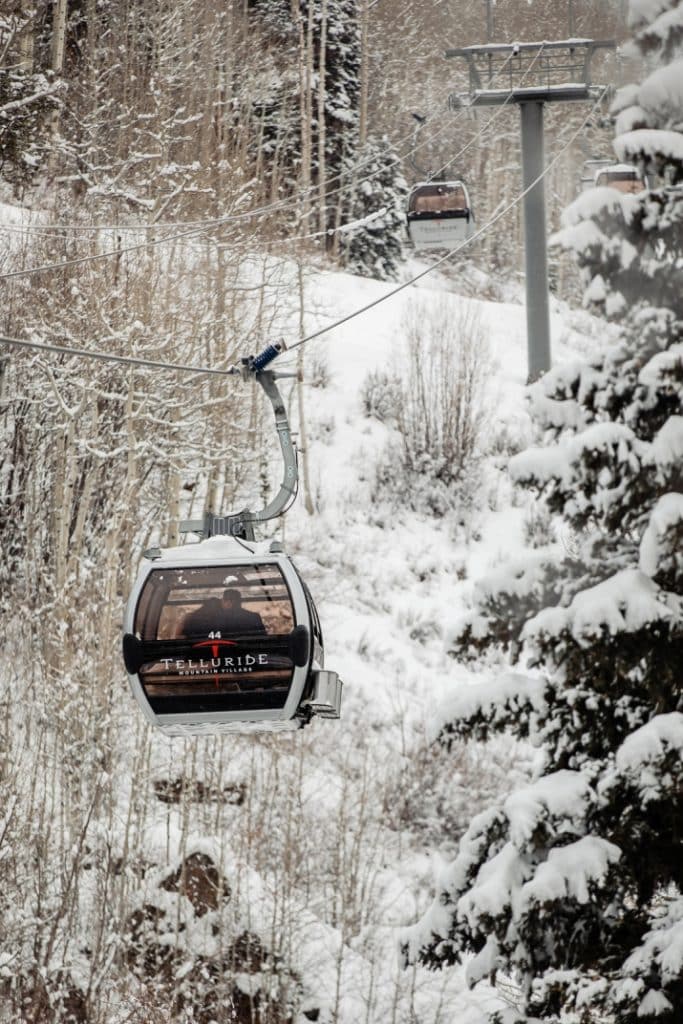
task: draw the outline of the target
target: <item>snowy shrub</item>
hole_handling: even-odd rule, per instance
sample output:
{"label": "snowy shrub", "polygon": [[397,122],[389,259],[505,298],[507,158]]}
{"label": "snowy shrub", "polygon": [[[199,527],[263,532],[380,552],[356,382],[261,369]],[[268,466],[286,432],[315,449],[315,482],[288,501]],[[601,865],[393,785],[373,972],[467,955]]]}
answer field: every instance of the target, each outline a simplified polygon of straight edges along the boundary
{"label": "snowy shrub", "polygon": [[336,427],[336,421],[333,413],[326,416],[322,415],[317,416],[311,423],[309,430],[309,436],[313,439],[319,440],[322,443],[329,443],[333,440]]}
{"label": "snowy shrub", "polygon": [[441,635],[441,627],[432,615],[420,612],[414,609],[400,611],[397,617],[397,621],[402,633],[407,634],[411,640],[421,645],[425,644]]}
{"label": "snowy shrub", "polygon": [[298,981],[279,956],[270,950],[259,935],[244,928],[234,911],[230,913],[226,907],[233,895],[214,859],[203,852],[192,852],[170,871],[166,870],[154,885],[146,885],[138,907],[128,917],[124,941],[126,964],[133,975],[157,990],[157,1000],[169,1006],[170,1018],[182,1024],[214,1020],[257,1022],[261,1024],[287,1024],[301,995]]}
{"label": "snowy shrub", "polygon": [[487,454],[495,459],[505,459],[520,452],[528,442],[525,436],[526,432],[518,423],[507,421],[496,425],[493,430],[487,443]]}
{"label": "snowy shrub", "polygon": [[397,435],[389,440],[377,466],[377,490],[394,503],[440,517],[455,508],[470,509],[476,499],[480,483],[480,469],[484,451],[484,429],[488,409],[485,397],[488,362],[488,349],[479,314],[469,303],[454,308],[447,303],[422,300],[411,306],[404,321],[406,344],[406,370],[396,381],[396,404],[394,410]]}
{"label": "snowy shrub", "polygon": [[410,467],[406,466],[405,448],[403,442],[392,438],[387,443],[377,462],[375,473],[375,493],[391,502],[395,508],[408,507],[415,511],[441,519],[454,510],[461,512],[469,508],[480,484],[479,476],[475,467],[469,467],[461,473],[458,485],[448,478],[448,468],[443,458],[434,458],[427,453],[411,459]]}
{"label": "snowy shrub", "polygon": [[495,750],[487,749],[481,744],[457,743],[450,749],[425,742],[406,761],[386,795],[386,811],[391,827],[412,832],[440,850],[452,852],[474,814],[502,792],[507,792],[515,782],[528,778],[531,767],[523,746],[501,742]]}
{"label": "snowy shrub", "polygon": [[523,521],[523,538],[526,547],[539,548],[546,547],[554,541],[554,535],[552,518],[547,508],[542,504],[533,501],[527,509]]}
{"label": "snowy shrub", "polygon": [[315,349],[309,363],[306,373],[306,382],[310,387],[324,389],[328,387],[330,382],[330,377],[329,362],[326,355]]}
{"label": "snowy shrub", "polygon": [[390,424],[395,422],[400,398],[400,383],[398,377],[381,370],[372,370],[367,375],[361,387],[360,396],[363,410],[366,416],[376,419],[380,422]]}
{"label": "snowy shrub", "polygon": [[511,459],[512,479],[535,492],[571,534],[572,557],[548,558],[539,550],[522,565],[501,566],[476,588],[472,612],[452,647],[509,650],[511,672],[453,694],[441,722],[441,742],[448,745],[470,738],[483,740],[504,729],[529,740],[543,752],[532,782],[476,816],[461,839],[455,859],[440,876],[433,906],[403,938],[406,959],[436,966],[466,960],[469,985],[504,974],[520,985],[520,1004],[498,1020],[625,1024],[675,1024],[683,1018],[682,861],[683,803],[681,677],[683,658],[683,561],[680,556],[683,491],[683,377],[680,348],[683,332],[683,206],[679,184],[683,179],[683,37],[677,0],[630,0],[630,19],[641,54],[661,58],[640,87],[631,87],[617,96],[617,156],[636,163],[652,183],[648,190],[627,196],[608,188],[587,191],[567,210],[558,242],[575,255],[586,284],[586,299],[620,325],[616,341],[583,361],[552,369],[532,390],[532,409],[543,443]]}

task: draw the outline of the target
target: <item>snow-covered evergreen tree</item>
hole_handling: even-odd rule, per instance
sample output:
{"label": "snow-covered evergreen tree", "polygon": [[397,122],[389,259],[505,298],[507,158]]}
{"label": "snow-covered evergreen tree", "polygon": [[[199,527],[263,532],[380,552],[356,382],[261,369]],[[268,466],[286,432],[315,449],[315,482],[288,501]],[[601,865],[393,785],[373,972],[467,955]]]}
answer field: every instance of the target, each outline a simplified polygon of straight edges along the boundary
{"label": "snow-covered evergreen tree", "polygon": [[[363,137],[360,125],[361,5],[358,0],[280,0],[251,0],[250,8],[266,34],[276,44],[266,58],[269,63],[263,82],[250,101],[263,126],[255,142],[265,158],[264,172],[268,178],[278,174],[280,192],[299,192],[302,208],[298,212],[298,229],[327,231],[326,248],[349,269],[386,279],[395,277],[403,253],[405,184],[395,151],[386,137]],[[344,225],[364,221],[363,226],[346,231]]]}
{"label": "snow-covered evergreen tree", "polygon": [[350,181],[359,180],[359,185],[351,191],[348,201],[346,223],[350,225],[342,234],[341,253],[344,264],[352,271],[382,279],[395,278],[403,255],[406,235],[405,212],[408,188],[400,169],[398,157],[387,138],[377,139],[372,137],[358,149],[350,171]]}
{"label": "snow-covered evergreen tree", "polygon": [[675,0],[630,0],[630,19],[638,49],[657,64],[642,83],[617,95],[617,157],[637,163],[652,185],[650,191],[628,196],[609,188],[588,191],[568,209],[559,242],[575,253],[587,283],[587,298],[621,325],[619,342],[588,362],[556,368],[535,387],[532,406],[547,443],[513,458],[512,478],[534,489],[575,534],[575,549],[559,568],[547,552],[539,552],[531,565],[500,570],[454,644],[454,651],[500,645],[511,651],[515,671],[456,697],[441,733],[442,743],[507,728],[544,750],[543,765],[533,783],[474,819],[428,913],[405,937],[405,955],[438,966],[475,954],[467,968],[470,984],[502,972],[520,984],[519,1006],[496,1016],[501,1021],[553,1020],[607,1024],[673,1024],[683,1019],[683,705],[680,698],[683,651],[683,315],[683,7]]}
{"label": "snow-covered evergreen tree", "polygon": [[[334,177],[337,188],[349,145],[349,137],[357,136],[359,111],[360,38],[358,0],[251,0],[249,8],[273,45],[267,57],[273,65],[265,98],[258,92],[253,101],[263,115],[262,145],[270,155],[277,153],[285,183],[290,187],[317,186]],[[287,139],[282,138],[282,122],[288,127]],[[335,204],[329,210],[333,224]]]}
{"label": "snow-covered evergreen tree", "polygon": [[34,41],[31,34],[36,12],[29,4],[17,4],[15,10],[0,11],[0,172],[3,178],[11,184],[18,195],[30,183],[45,163],[47,148],[43,129],[48,116],[59,100],[59,82],[54,79],[50,80],[34,57]]}

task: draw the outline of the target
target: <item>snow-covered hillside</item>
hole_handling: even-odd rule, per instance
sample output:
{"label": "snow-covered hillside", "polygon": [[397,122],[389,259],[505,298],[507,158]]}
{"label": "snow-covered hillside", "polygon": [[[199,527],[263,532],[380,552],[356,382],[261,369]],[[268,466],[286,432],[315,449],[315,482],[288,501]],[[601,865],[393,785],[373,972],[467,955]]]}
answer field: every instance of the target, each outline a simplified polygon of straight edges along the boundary
{"label": "snow-covered hillside", "polygon": [[[286,520],[283,535],[317,600],[326,639],[326,660],[345,680],[341,722],[315,722],[300,734],[270,738],[185,741],[147,735],[153,784],[177,775],[190,759],[201,777],[210,773],[214,788],[246,794],[245,800],[222,807],[218,832],[193,810],[181,824],[179,812],[164,803],[150,803],[144,848],[155,867],[141,884],[140,902],[168,909],[168,895],[159,903],[158,881],[185,856],[204,853],[219,865],[231,889],[238,879],[237,919],[270,950],[274,945],[302,986],[309,1019],[343,1024],[405,1022],[475,1024],[484,1009],[502,1005],[500,993],[468,993],[462,969],[435,975],[420,967],[402,972],[397,961],[397,933],[427,905],[441,855],[446,856],[471,816],[530,772],[531,749],[504,741],[465,748],[456,756],[457,772],[427,745],[438,725],[440,704],[457,689],[478,684],[483,676],[448,655],[449,637],[468,605],[473,578],[525,544],[525,524],[533,520],[533,508],[515,502],[505,471],[507,453],[531,438],[525,407],[526,343],[523,307],[463,298],[448,278],[426,279],[421,288],[412,288],[307,346],[304,376],[310,486],[316,514],[306,513],[302,496]],[[373,371],[403,372],[406,360],[405,315],[411,304],[444,303],[455,319],[468,303],[481,315],[493,368],[487,383],[487,429],[491,447],[472,519],[453,512],[438,520],[390,504],[376,495],[375,469],[392,427],[366,414],[362,399],[364,383]],[[386,284],[341,273],[310,271],[306,283],[307,331],[312,331],[387,293]],[[557,309],[553,318],[556,357],[579,357],[597,343],[591,318]],[[188,956],[215,952],[211,943],[187,926]],[[284,355],[277,368],[294,368],[293,357]],[[258,983],[243,972],[245,991]],[[122,808],[133,795],[123,783]],[[286,833],[287,864],[279,863]],[[138,712],[131,702],[125,713],[137,720]],[[249,834],[256,820],[260,837]]]}
{"label": "snow-covered hillside", "polygon": [[[525,403],[526,375],[526,324],[523,306],[463,298],[451,282],[441,276],[427,279],[309,344],[307,364],[324,363],[326,386],[307,388],[306,403],[310,439],[311,485],[317,512],[311,520],[300,501],[288,519],[288,544],[310,563],[327,629],[330,654],[349,683],[345,697],[347,715],[359,700],[358,713],[385,726],[399,702],[402,732],[424,727],[436,699],[462,677],[462,670],[442,659],[450,627],[463,613],[472,579],[523,544],[523,522],[528,510],[514,506],[502,459],[492,456],[474,521],[459,524],[457,513],[442,520],[416,516],[406,508],[387,508],[375,495],[375,467],[391,429],[363,412],[362,385],[373,371],[402,372],[406,364],[405,319],[410,307],[441,303],[451,310],[455,322],[462,307],[474,307],[483,322],[492,370],[486,386],[487,432],[493,450],[497,438],[504,451],[525,446],[532,438]],[[306,322],[310,332],[387,293],[387,285],[341,273],[316,273],[309,286],[311,308],[324,312]],[[597,330],[592,318],[557,308],[552,323],[556,361],[583,356],[598,343],[585,332]],[[422,645],[411,640],[411,630],[419,635],[421,623],[428,627],[429,642]],[[374,661],[381,668],[376,679],[367,675]],[[356,652],[369,644],[370,656]],[[354,594],[346,595],[352,579]]]}
{"label": "snow-covered hillside", "polygon": [[[248,435],[255,386],[229,378],[223,390],[161,374],[79,376],[77,358],[54,364],[32,355],[6,363],[17,390],[16,407],[40,410],[24,444],[35,444],[30,480],[50,477],[36,453],[56,453],[53,511],[35,513],[49,545],[61,546],[50,604],[23,615],[23,594],[4,610],[14,624],[6,639],[4,676],[8,857],[6,952],[0,953],[0,985],[27,1020],[44,995],[63,1020],[146,1023],[166,1014],[184,1024],[222,1020],[247,1024],[405,1024],[480,1024],[484,1013],[518,1001],[516,983],[499,971],[496,987],[467,988],[468,962],[436,973],[419,964],[402,969],[398,944],[414,921],[437,931],[446,919],[437,900],[462,835],[481,812],[528,782],[542,758],[528,743],[502,735],[486,743],[456,740],[449,749],[433,741],[455,712],[476,705],[475,688],[499,681],[505,657],[491,651],[471,661],[458,640],[465,619],[477,628],[476,608],[485,587],[525,598],[545,565],[572,558],[577,538],[507,476],[510,458],[533,441],[526,394],[526,323],[512,285],[503,302],[472,296],[501,295],[501,284],[456,263],[278,358],[276,369],[303,372],[302,385],[284,377],[280,383],[302,446],[300,495],[286,518],[263,532],[282,539],[315,595],[325,634],[327,664],[344,679],[341,721],[314,721],[300,733],[170,740],[149,728],[129,692],[120,656],[120,623],[136,551],[171,536],[177,519],[200,508],[212,473],[233,473],[237,507],[257,506],[281,476],[276,433],[266,404],[260,429]],[[387,283],[268,256],[234,259],[232,278],[240,327],[232,359],[264,343],[258,309],[268,309],[268,340],[314,334],[388,294]],[[431,452],[404,474],[400,402],[410,403],[409,381],[443,350],[430,344],[435,330],[455,349],[473,347],[479,372],[468,400],[479,410],[463,475],[435,491]],[[206,334],[185,337],[174,325],[156,335],[131,316],[120,335],[94,332],[87,345],[153,354],[197,365]],[[566,379],[603,348],[611,330],[586,313],[553,304],[553,358],[567,364]],[[214,280],[218,266],[192,241],[158,263],[165,279],[182,265],[174,300],[194,302],[191,283],[195,263]],[[460,363],[428,380],[441,390],[424,396],[428,407],[462,387]],[[95,474],[111,465],[112,522],[96,511],[106,492]],[[88,546],[70,548],[64,537],[83,537],[88,501],[94,509]],[[73,282],[64,309],[80,314],[81,288]],[[45,637],[45,663],[39,661],[25,637]],[[149,460],[151,488],[136,473],[135,460]],[[69,518],[65,479],[80,483]],[[70,334],[56,320],[49,337],[60,345]],[[42,592],[40,559],[24,562]],[[244,444],[247,435],[265,439],[267,455]],[[219,337],[208,358],[225,359],[225,340]],[[402,270],[406,283],[425,266],[414,261]],[[540,397],[551,423],[562,410]],[[125,396],[127,417],[122,423],[113,412]],[[40,855],[28,862],[22,852],[34,844]],[[46,418],[44,379],[51,388]],[[21,237],[8,230],[8,249]]]}
{"label": "snow-covered hillside", "polygon": [[[130,1006],[144,1006],[150,990],[165,983],[166,957],[182,964],[176,986],[191,1007],[208,1009],[201,982],[230,961],[233,986],[226,1005],[236,1014],[255,1004],[297,1007],[295,1024],[311,1020],[340,1024],[471,1023],[515,994],[512,987],[469,994],[463,968],[441,973],[399,967],[397,934],[428,906],[440,867],[474,814],[530,773],[532,749],[508,740],[469,745],[450,755],[431,746],[450,695],[488,679],[491,672],[459,663],[449,653],[449,639],[468,608],[474,580],[511,553],[524,550],[534,529],[534,507],[514,494],[506,474],[507,457],[532,439],[525,403],[526,335],[524,308],[515,302],[484,301],[461,294],[458,266],[433,274],[305,346],[303,380],[308,488],[277,530],[313,590],[325,632],[327,661],[345,680],[340,722],[315,721],[299,734],[257,738],[169,739],[150,731],[128,693],[121,665],[105,758],[112,768],[91,781],[108,798],[109,814],[83,833],[88,850],[123,871],[116,914],[110,914],[100,875],[77,868],[80,931],[111,945],[114,983],[96,998],[112,1022]],[[470,316],[479,323],[487,362],[481,471],[462,501],[438,518],[417,511],[407,489],[403,503],[377,489],[378,468],[396,425],[369,410],[364,399],[369,378],[406,374],[408,361],[407,324],[428,317],[435,308],[455,332]],[[387,294],[388,284],[339,272],[309,268],[304,275],[305,332],[312,333]],[[590,316],[557,305],[553,312],[554,358],[582,358],[598,344],[598,328]],[[76,993],[93,989],[93,963],[86,944],[61,920],[62,946],[51,952],[47,970],[62,974]],[[297,337],[298,319],[281,297],[297,290],[297,266],[274,260],[267,271],[279,309],[275,328],[286,338]],[[466,292],[485,292],[492,282],[470,268]],[[279,474],[277,435],[267,419],[273,481]],[[297,425],[296,385],[284,379],[293,421]],[[242,262],[239,282],[248,286],[258,269]],[[297,355],[284,353],[276,368],[294,371]],[[237,385],[234,402],[249,402],[251,385]],[[413,261],[403,268],[404,281],[425,267]],[[0,978],[11,984],[11,961],[0,962]],[[5,223],[20,223],[20,212],[6,207]],[[224,898],[204,892],[219,877]],[[259,484],[256,460],[244,488]],[[98,771],[92,750],[86,750],[90,771]]]}

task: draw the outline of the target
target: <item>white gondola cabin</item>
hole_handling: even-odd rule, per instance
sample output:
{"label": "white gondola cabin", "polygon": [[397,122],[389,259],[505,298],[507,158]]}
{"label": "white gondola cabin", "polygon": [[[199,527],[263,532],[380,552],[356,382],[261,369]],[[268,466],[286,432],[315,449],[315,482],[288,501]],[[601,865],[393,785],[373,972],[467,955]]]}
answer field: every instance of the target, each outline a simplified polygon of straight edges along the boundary
{"label": "white gondola cabin", "polygon": [[409,197],[407,219],[409,237],[418,250],[454,249],[474,232],[474,220],[467,189],[463,181],[445,181],[443,182],[421,182],[414,186]]}
{"label": "white gondola cabin", "polygon": [[646,188],[646,184],[635,166],[628,164],[614,164],[595,171],[595,186],[600,187],[611,187],[625,194],[638,194]]}
{"label": "white gondola cabin", "polygon": [[614,161],[610,158],[594,158],[584,161],[580,180],[581,192],[595,187],[597,174],[602,170],[613,165]]}
{"label": "white gondola cabin", "polygon": [[278,543],[246,543],[229,536],[215,536],[200,543],[159,551],[144,561],[128,603],[124,624],[124,658],[133,694],[150,722],[171,735],[224,732],[281,731],[301,728],[314,714],[338,719],[342,684],[335,673],[323,671],[323,641],[318,617],[308,589]]}

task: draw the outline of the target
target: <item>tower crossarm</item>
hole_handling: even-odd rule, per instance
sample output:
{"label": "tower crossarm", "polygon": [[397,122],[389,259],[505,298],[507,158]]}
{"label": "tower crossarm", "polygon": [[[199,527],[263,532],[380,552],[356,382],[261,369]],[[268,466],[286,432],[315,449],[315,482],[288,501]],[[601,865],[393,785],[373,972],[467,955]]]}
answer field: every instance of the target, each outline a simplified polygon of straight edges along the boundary
{"label": "tower crossarm", "polygon": [[[531,90],[545,90],[539,98],[542,102],[551,101],[586,100],[596,95],[592,82],[592,61],[597,51],[616,49],[615,40],[569,39],[568,40],[477,45],[446,50],[446,57],[464,59],[467,63],[469,75],[469,105],[494,105],[505,102],[525,102]],[[457,105],[463,105],[460,97]]]}

